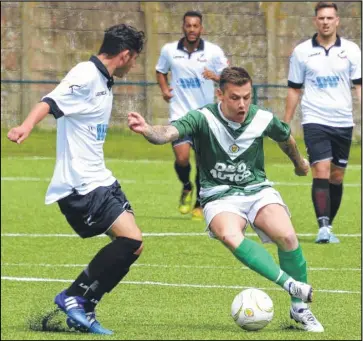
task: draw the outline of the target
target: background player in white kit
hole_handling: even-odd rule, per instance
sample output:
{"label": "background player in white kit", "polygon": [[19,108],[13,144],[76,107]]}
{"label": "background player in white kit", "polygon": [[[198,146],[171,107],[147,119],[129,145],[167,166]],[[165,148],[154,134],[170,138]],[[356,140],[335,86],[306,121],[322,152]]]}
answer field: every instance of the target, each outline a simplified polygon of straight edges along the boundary
{"label": "background player in white kit", "polygon": [[[213,102],[215,93],[214,81],[218,82],[220,72],[228,66],[228,62],[221,48],[200,38],[203,31],[202,20],[202,14],[197,11],[187,11],[183,17],[183,27],[184,37],[178,41],[167,44],[163,46],[156,68],[157,79],[163,95],[164,100],[170,103],[169,110],[169,122],[173,122],[183,116],[189,111]],[[190,146],[194,147],[193,140],[189,135],[172,142],[175,159],[174,167],[179,179],[183,185],[179,206],[179,211],[183,214],[188,214],[192,209],[192,220],[199,220],[203,218],[199,195],[200,187],[199,172],[197,167],[195,180],[196,190],[196,200],[193,211],[192,206],[193,186],[190,181],[191,166],[189,161],[190,157]],[[173,77],[169,88],[167,75],[170,70]]]}
{"label": "background player in white kit", "polygon": [[143,248],[141,231],[136,224],[131,206],[116,179],[105,166],[103,148],[112,108],[113,94],[112,95],[113,76],[122,77],[133,67],[144,45],[144,33],[128,25],[121,24],[111,27],[105,31],[104,39],[98,55],[92,56],[89,61],[80,63],[70,70],[58,86],[35,106],[22,124],[10,130],[7,137],[12,141],[20,144],[28,137],[34,126],[50,113],[57,119],[57,157],[54,173],[46,195],[46,204],[57,203],[71,226],[83,239],[105,233],[113,240],[100,250],[69,288],[55,296],[54,302],[67,316],[67,323],[70,328],[98,334],[113,334],[110,330],[103,328],[96,319],[95,307],[105,293],[111,291],[122,279],[139,256]]}
{"label": "background player in white kit", "polygon": [[286,109],[284,121],[290,123],[299,100],[302,86],[305,86],[301,104],[304,138],[312,170],[313,181],[312,188],[312,199],[319,228],[316,243],[339,243],[338,239],[332,232],[332,224],[340,205],[343,191],[343,181],[345,170],[348,164],[349,153],[352,140],[353,120],[352,109],[351,80],[355,88],[357,96],[361,102],[361,51],[356,44],[337,35],[337,29],[339,22],[336,4],[329,2],[319,2],[315,8],[315,16],[314,21],[318,32],[310,39],[298,45],[294,50],[290,60],[290,66],[288,78],[288,92],[286,100]]}
{"label": "background player in white kit", "polygon": [[[245,69],[237,67],[223,69],[219,82],[220,86],[217,92],[220,103],[210,104],[199,109],[190,111],[185,116],[166,126],[150,126],[140,114],[132,112],[128,114],[128,124],[131,130],[143,135],[150,142],[156,144],[165,144],[187,135],[192,136],[196,143],[195,150],[198,156],[201,180],[201,198],[205,218],[210,235],[219,239],[225,246],[229,248],[237,259],[254,271],[284,288],[291,296],[290,316],[307,331],[322,332],[324,328],[314,316],[306,303],[311,301],[312,289],[307,283],[307,265],[289,216],[289,212],[280,195],[266,178],[264,166],[263,138],[267,136],[275,140],[292,161],[297,175],[308,175],[309,163],[301,157],[288,125],[278,119],[271,113],[251,104],[252,92],[252,80]],[[252,225],[263,242],[274,241],[278,248],[280,268],[263,246],[243,236],[248,223]]]}

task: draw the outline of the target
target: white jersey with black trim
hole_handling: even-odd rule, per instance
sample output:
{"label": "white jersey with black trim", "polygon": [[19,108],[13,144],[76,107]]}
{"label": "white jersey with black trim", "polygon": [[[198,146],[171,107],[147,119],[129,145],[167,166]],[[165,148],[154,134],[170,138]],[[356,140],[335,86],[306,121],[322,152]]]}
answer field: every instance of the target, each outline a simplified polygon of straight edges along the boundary
{"label": "white jersey with black trim", "polygon": [[300,88],[304,85],[304,90],[301,103],[302,117],[302,124],[313,123],[321,124],[336,127],[349,127],[353,126],[351,83],[358,84],[362,84],[361,73],[361,51],[357,44],[338,36],[334,45],[327,50],[318,43],[315,34],[312,38],[298,45],[294,50],[290,59],[290,63],[288,79],[288,86],[294,88]]}
{"label": "white jersey with black trim", "polygon": [[173,96],[170,101],[169,112],[169,122],[174,121],[185,115],[188,111],[199,108],[214,102],[214,81],[205,79],[202,75],[205,68],[210,70],[219,75],[225,67],[228,67],[228,61],[222,49],[218,46],[205,40],[201,39],[198,47],[190,54],[183,45],[183,37],[181,40],[166,44],[162,47],[160,56],[155,70],[166,75],[170,70],[172,75],[170,84],[173,91],[171,92]]}
{"label": "white jersey with black trim", "polygon": [[56,163],[53,176],[46,193],[45,204],[51,204],[67,196],[75,191],[79,194],[84,195],[100,186],[109,186],[116,181],[110,170],[105,167],[103,148],[112,108],[113,95],[111,88],[113,81],[105,67],[97,57],[92,56],[90,61],[80,63],[73,68],[69,72],[57,87],[50,93],[41,99],[50,105],[50,113],[54,115],[57,120],[57,140]]}

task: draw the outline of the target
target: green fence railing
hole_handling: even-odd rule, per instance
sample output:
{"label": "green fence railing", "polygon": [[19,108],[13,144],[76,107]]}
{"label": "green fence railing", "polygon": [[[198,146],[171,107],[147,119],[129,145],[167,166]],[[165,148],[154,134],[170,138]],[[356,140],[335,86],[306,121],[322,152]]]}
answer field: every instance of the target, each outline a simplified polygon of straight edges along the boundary
{"label": "green fence railing", "polygon": [[[1,79],[1,83],[8,84],[59,84],[60,82],[61,81],[51,80],[5,80]],[[116,85],[134,85],[145,86],[156,85],[159,84],[155,82],[135,81],[117,81],[113,84]]]}
{"label": "green fence railing", "polygon": [[[1,83],[6,84],[59,84],[60,81],[52,80],[3,80],[2,78]],[[253,104],[257,104],[258,102],[258,93],[259,89],[268,88],[286,88],[288,87],[284,85],[270,84],[257,84],[253,85]],[[125,85],[148,86],[154,86],[159,84],[157,82],[135,81],[117,81],[113,84],[116,85]]]}

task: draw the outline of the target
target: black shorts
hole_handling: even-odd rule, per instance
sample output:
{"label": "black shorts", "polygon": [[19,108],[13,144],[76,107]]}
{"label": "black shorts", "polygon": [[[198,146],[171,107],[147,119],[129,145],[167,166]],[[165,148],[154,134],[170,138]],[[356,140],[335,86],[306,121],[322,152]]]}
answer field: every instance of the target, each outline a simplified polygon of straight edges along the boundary
{"label": "black shorts", "polygon": [[185,137],[176,140],[172,142],[172,147],[174,147],[182,144],[189,143],[192,148],[193,148],[193,141],[192,137],[188,136],[183,136]]}
{"label": "black shorts", "polygon": [[59,200],[58,203],[61,211],[65,216],[68,222],[74,230],[80,237],[85,238],[96,236],[106,232],[120,215],[125,211],[133,212],[131,206],[122,190],[117,180],[111,186],[100,186],[85,195],[80,195],[75,192],[66,197]]}
{"label": "black shorts", "polygon": [[317,124],[310,123],[303,125],[304,139],[309,159],[310,164],[313,164],[319,161],[327,160],[331,160],[334,165],[343,168],[347,167],[350,149],[352,141],[352,135],[353,127],[333,127]]}

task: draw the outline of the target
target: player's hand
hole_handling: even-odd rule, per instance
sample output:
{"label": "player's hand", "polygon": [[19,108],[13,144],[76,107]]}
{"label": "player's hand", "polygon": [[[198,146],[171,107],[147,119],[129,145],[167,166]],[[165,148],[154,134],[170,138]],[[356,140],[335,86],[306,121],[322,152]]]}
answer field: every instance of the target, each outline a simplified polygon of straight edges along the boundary
{"label": "player's hand", "polygon": [[216,74],[212,71],[206,68],[204,68],[204,70],[202,74],[202,76],[206,79],[208,79],[216,81],[217,79],[217,78]]}
{"label": "player's hand", "polygon": [[145,120],[139,113],[135,112],[129,112],[128,115],[128,127],[133,131],[140,134],[143,134],[146,129],[146,127],[147,125]]}
{"label": "player's hand", "polygon": [[165,100],[168,104],[170,100],[173,96],[174,95],[170,92],[173,91],[173,88],[170,87],[166,90],[168,91],[163,91],[162,94],[164,100]]}
{"label": "player's hand", "polygon": [[32,129],[29,127],[21,125],[22,126],[15,127],[9,130],[7,136],[10,141],[15,142],[19,144],[21,143],[29,136]]}
{"label": "player's hand", "polygon": [[304,158],[303,158],[301,163],[296,167],[295,168],[295,174],[299,176],[306,176],[308,174],[310,167],[309,162]]}

